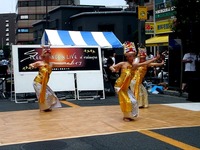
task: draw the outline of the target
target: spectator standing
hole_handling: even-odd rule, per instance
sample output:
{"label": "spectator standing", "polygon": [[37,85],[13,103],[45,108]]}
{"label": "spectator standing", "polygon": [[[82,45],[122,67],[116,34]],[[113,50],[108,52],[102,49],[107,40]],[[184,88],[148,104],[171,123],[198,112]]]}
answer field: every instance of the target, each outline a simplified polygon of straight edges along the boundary
{"label": "spectator standing", "polygon": [[111,58],[113,61],[114,66],[116,63],[116,58],[115,60],[116,54],[114,51],[111,57]]}
{"label": "spectator standing", "polygon": [[183,77],[182,86],[180,91],[180,95],[182,95],[183,92],[187,91],[187,85],[190,79],[194,77],[195,77],[196,71],[196,64],[195,66],[197,59],[198,61],[197,56],[192,50],[190,51],[189,52],[184,54],[182,61],[184,64],[184,68]]}
{"label": "spectator standing", "polygon": [[2,59],[0,64],[3,65],[7,66],[9,63],[10,62],[6,59]]}

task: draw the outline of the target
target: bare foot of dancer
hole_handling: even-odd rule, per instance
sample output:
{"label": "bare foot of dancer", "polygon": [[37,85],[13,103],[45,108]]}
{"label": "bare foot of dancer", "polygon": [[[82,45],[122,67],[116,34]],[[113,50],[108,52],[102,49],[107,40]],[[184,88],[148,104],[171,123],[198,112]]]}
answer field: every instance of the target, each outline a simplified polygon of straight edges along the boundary
{"label": "bare foot of dancer", "polygon": [[123,119],[125,122],[129,122],[135,120],[131,118],[124,117]]}

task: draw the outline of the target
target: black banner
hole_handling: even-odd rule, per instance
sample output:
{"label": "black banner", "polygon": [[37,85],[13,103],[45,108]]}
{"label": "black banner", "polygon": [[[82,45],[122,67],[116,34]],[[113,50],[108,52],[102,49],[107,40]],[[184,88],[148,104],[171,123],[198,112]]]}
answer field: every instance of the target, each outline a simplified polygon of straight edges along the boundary
{"label": "black banner", "polygon": [[[100,65],[99,61],[100,57],[99,58],[98,48],[77,48],[69,47],[71,48],[66,47],[68,48],[51,48],[51,53],[50,62],[66,62],[66,67],[58,68],[53,68],[53,71],[69,71],[96,70],[100,70]],[[41,58],[40,56],[42,52],[42,48],[18,48],[18,58],[19,72],[27,72],[38,71],[36,70],[32,70],[29,66],[29,64],[41,60]]]}

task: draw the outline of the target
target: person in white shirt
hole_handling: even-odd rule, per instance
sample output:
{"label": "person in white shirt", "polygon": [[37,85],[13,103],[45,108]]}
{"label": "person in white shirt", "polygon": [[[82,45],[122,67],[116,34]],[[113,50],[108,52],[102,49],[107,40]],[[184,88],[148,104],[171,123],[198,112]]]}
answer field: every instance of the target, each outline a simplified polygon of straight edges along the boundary
{"label": "person in white shirt", "polygon": [[111,57],[113,61],[114,66],[116,64],[116,60],[115,59],[116,54],[115,51]]}
{"label": "person in white shirt", "polygon": [[0,62],[0,65],[6,65],[6,67],[9,63],[10,62],[6,59],[2,59]]}
{"label": "person in white shirt", "polygon": [[183,78],[181,90],[181,95],[182,93],[182,92],[186,91],[187,82],[188,83],[190,78],[194,77],[196,72],[196,66],[195,64],[197,60],[197,56],[194,52],[190,51],[192,52],[185,53],[183,57],[182,61],[185,65],[184,71],[183,74]]}
{"label": "person in white shirt", "polygon": [[149,60],[154,58],[154,54],[153,56],[152,52],[149,52],[148,57],[147,55],[146,60]]}

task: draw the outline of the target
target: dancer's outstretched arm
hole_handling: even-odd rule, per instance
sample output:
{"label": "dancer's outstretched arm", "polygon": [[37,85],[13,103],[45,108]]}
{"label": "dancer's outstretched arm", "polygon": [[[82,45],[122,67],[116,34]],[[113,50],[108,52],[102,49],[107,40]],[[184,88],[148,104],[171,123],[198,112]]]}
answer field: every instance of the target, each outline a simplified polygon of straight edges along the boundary
{"label": "dancer's outstretched arm", "polygon": [[148,64],[148,67],[155,66],[157,67],[160,66],[164,65],[164,61],[163,59],[161,63],[152,63]]}
{"label": "dancer's outstretched arm", "polygon": [[150,60],[148,60],[146,61],[141,63],[137,63],[133,62],[132,67],[133,65],[133,69],[136,69],[141,66],[147,65],[153,62],[159,58],[157,57],[154,58]]}
{"label": "dancer's outstretched arm", "polygon": [[119,72],[119,70],[120,70],[122,66],[125,62],[120,62],[115,65],[110,66],[109,69],[113,72]]}

